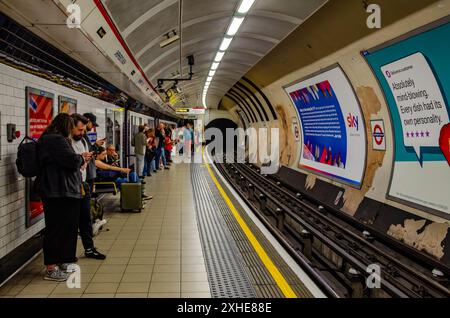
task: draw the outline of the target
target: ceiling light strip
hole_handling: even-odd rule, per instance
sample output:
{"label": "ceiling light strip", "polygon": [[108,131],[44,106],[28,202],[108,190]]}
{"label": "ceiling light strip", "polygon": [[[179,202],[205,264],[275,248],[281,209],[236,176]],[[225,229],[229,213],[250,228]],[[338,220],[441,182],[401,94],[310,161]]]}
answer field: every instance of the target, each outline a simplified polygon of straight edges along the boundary
{"label": "ceiling light strip", "polygon": [[222,60],[234,37],[237,33],[242,24],[245,19],[246,14],[247,14],[253,5],[256,0],[242,0],[238,8],[234,14],[233,18],[221,43],[219,50],[216,54],[213,62],[211,66],[210,71],[204,85],[202,98],[203,106],[207,109],[207,105],[206,101],[209,87],[216,72]]}

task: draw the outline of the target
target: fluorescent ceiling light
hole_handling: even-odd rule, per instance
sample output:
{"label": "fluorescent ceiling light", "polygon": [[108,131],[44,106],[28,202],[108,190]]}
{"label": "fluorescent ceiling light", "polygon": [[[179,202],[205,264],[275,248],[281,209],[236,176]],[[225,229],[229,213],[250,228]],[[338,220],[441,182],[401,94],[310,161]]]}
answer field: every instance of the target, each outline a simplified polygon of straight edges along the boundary
{"label": "fluorescent ceiling light", "polygon": [[221,51],[217,52],[217,53],[214,60],[215,62],[219,62],[223,59],[225,52],[220,52]]}
{"label": "fluorescent ceiling light", "polygon": [[209,72],[209,76],[214,76],[216,72],[216,70],[212,70]]}
{"label": "fluorescent ceiling light", "polygon": [[226,34],[229,36],[233,36],[236,34],[244,19],[244,17],[234,17],[230,25]]}
{"label": "fluorescent ceiling light", "polygon": [[212,81],[212,77],[207,77],[206,81],[207,83]]}
{"label": "fluorescent ceiling light", "polygon": [[250,9],[255,1],[256,0],[242,0],[241,4],[237,12],[241,14],[246,14]]}
{"label": "fluorescent ceiling light", "polygon": [[217,70],[217,69],[219,65],[219,63],[218,62],[214,62],[211,67],[211,70]]}
{"label": "fluorescent ceiling light", "polygon": [[232,37],[224,37],[224,38],[219,49],[221,51],[226,51],[228,48],[233,39]]}

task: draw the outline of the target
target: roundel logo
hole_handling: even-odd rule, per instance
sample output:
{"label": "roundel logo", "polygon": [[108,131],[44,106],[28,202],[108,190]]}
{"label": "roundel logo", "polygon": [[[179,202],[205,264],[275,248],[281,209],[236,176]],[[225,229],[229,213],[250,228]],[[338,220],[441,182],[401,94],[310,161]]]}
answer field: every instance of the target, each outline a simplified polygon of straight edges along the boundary
{"label": "roundel logo", "polygon": [[382,128],[379,124],[376,124],[374,127],[373,131],[373,135],[375,142],[377,145],[381,145],[383,142],[385,135]]}
{"label": "roundel logo", "polygon": [[299,129],[297,125],[296,125],[294,129],[295,137],[298,138],[299,138]]}

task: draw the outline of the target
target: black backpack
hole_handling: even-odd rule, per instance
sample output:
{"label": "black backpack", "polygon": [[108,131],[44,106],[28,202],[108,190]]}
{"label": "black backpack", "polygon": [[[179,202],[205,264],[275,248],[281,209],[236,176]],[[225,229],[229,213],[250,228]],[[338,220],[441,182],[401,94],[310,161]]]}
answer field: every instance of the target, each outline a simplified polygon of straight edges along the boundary
{"label": "black backpack", "polygon": [[36,177],[39,173],[38,155],[37,151],[38,143],[29,137],[27,135],[18,146],[18,150],[16,162],[16,166],[19,173],[24,177],[29,178]]}

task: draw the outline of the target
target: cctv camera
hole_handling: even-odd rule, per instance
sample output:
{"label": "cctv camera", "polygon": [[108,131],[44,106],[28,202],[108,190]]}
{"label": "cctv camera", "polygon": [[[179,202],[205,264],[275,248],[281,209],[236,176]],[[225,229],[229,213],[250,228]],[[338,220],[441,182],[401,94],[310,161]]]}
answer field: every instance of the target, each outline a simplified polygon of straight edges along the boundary
{"label": "cctv camera", "polygon": [[194,56],[192,55],[188,55],[190,56],[187,56],[188,61],[188,65],[192,65],[191,66],[195,64]]}

